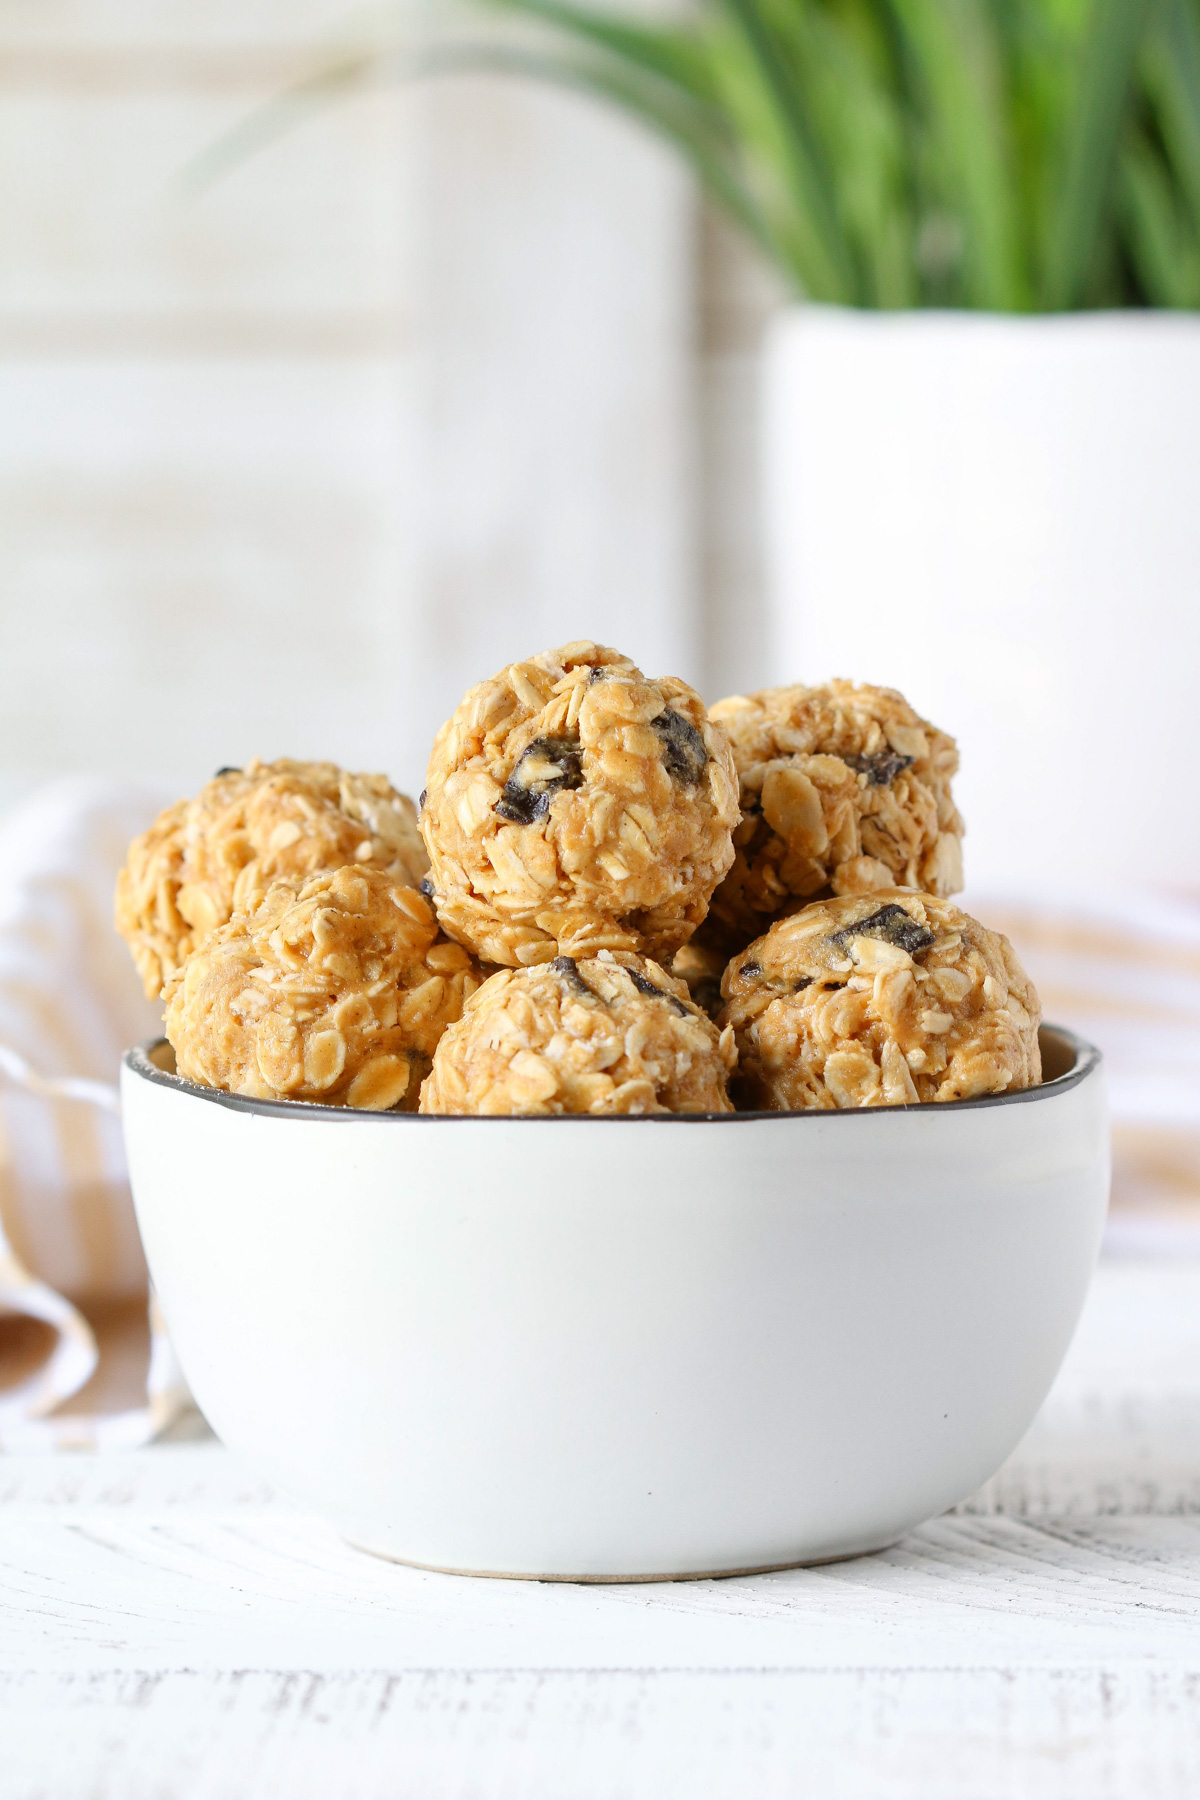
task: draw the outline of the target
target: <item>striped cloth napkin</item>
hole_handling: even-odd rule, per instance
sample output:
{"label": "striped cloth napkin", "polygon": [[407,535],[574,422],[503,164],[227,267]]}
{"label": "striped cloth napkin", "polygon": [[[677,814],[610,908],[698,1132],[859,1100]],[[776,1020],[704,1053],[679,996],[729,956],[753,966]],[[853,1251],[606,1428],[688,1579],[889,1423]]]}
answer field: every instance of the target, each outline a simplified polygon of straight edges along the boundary
{"label": "striped cloth napkin", "polygon": [[87,777],[55,782],[0,823],[0,1449],[136,1445],[163,1429],[187,1402],[164,1331],[149,1302],[147,1275],[129,1198],[115,1084],[124,1048],[159,1031],[159,1006],[146,1002],[126,950],[112,927],[112,889],[129,840],[155,817],[164,796],[129,785]]}
{"label": "striped cloth napkin", "polygon": [[1102,898],[1093,895],[1047,905],[970,894],[966,909],[1009,936],[1039,991],[1046,1020],[1067,1025],[1102,1048],[1107,1062],[1113,1118],[1114,1175],[1107,1249],[1131,1252],[1200,1252],[1200,895],[1131,892]]}

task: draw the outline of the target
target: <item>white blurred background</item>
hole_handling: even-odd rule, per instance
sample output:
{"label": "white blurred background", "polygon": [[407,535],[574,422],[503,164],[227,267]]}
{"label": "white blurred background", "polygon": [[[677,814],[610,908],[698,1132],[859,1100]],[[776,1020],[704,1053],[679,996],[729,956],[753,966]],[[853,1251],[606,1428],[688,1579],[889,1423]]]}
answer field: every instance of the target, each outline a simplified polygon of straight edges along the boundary
{"label": "white blurred background", "polygon": [[700,209],[682,168],[643,134],[591,103],[510,80],[471,78],[369,92],[310,117],[193,197],[176,178],[218,138],[354,38],[343,0],[4,0],[0,35],[0,810],[57,773],[88,768],[190,791],[217,766],[257,755],[327,756],[419,789],[431,734],[467,685],[513,657],[583,634],[619,643],[653,671],[681,673],[717,695],[765,680],[753,437],[756,342],[776,299],[772,282]]}

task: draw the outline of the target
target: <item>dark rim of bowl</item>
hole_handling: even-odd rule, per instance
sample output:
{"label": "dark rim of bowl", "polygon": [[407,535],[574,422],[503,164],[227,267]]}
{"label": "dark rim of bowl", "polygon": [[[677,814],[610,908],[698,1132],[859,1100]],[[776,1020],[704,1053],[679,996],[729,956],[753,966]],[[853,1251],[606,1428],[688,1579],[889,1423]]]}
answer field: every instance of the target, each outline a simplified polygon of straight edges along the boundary
{"label": "dark rim of bowl", "polygon": [[1102,1063],[1101,1051],[1064,1027],[1044,1024],[1040,1030],[1062,1039],[1073,1053],[1073,1063],[1064,1073],[1033,1088],[963,1100],[913,1106],[720,1113],[666,1113],[635,1115],[544,1114],[534,1115],[427,1115],[411,1112],[376,1112],[300,1100],[264,1100],[207,1087],[160,1069],[150,1059],[150,1053],[167,1042],[162,1036],[130,1049],[122,1060],[131,1073],[152,1083],[238,1112],[294,1118],[441,1125],[469,1120],[482,1125],[519,1122],[524,1125],[560,1123],[569,1120],[599,1124],[619,1121],[641,1124],[668,1123],[672,1124],[765,1122],[784,1119],[879,1118],[901,1114],[957,1112],[968,1109],[1032,1103],[1056,1097],[1079,1085]]}

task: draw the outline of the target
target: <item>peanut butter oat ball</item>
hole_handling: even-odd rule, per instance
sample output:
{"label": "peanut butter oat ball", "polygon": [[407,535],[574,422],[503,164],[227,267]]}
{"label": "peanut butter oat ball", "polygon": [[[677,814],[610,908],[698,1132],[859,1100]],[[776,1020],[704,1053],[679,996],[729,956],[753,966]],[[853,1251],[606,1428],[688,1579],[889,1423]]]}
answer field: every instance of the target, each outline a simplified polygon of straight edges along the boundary
{"label": "peanut butter oat ball", "polygon": [[420,1087],[442,1032],[461,1015],[464,1002],[483,977],[467,951],[441,936],[431,907],[421,894],[376,868],[352,866],[270,886],[247,914],[239,913],[209,936],[167,983],[166,1031],[181,1075],[205,1085],[260,1098],[308,1100],[374,1110],[416,1110]]}
{"label": "peanut butter oat ball", "polygon": [[732,831],[738,820],[736,781],[728,742],[696,693],[679,679],[647,680],[627,657],[589,642],[578,642],[516,664],[471,690],[435,739],[421,815],[438,915],[447,932],[490,961],[509,966],[533,965],[563,954],[592,957],[602,948],[669,956],[693,934],[733,856]]}
{"label": "peanut butter oat ball", "polygon": [[1038,997],[1007,939],[939,897],[895,888],[816,903],[779,922],[731,962],[721,986],[726,1001],[718,1022],[736,1030],[743,1099],[749,1106],[782,1110],[859,1107],[956,1100],[1036,1086],[1041,1080]]}
{"label": "peanut butter oat ball", "polygon": [[255,759],[243,769],[223,769],[194,798],[169,807],[131,847],[116,890],[116,925],[130,947],[148,998],[153,998],[206,935],[247,905],[253,893],[279,878],[293,879],[355,863],[384,870],[405,884],[419,884],[428,866],[412,801],[395,790],[383,775],[349,773],[330,763],[283,761],[265,764]]}
{"label": "peanut butter oat ball", "polygon": [[726,1079],[737,1058],[731,1031],[720,1034],[705,1014],[688,1000],[686,987],[652,961],[628,953],[603,951],[579,962],[567,955],[520,971],[504,969],[492,975],[466,1004],[462,1019],[443,1036],[421,1095],[421,1112],[443,1114],[639,1114],[673,1112],[731,1112]]}
{"label": "peanut butter oat ball", "polygon": [[734,949],[765,930],[773,918],[822,893],[857,894],[899,885],[946,896],[962,887],[961,838],[964,829],[949,788],[959,760],[953,739],[921,718],[896,691],[837,680],[818,687],[788,686],[719,702],[711,711],[731,738],[740,783],[741,823],[735,833],[735,864],[714,897],[706,937]]}

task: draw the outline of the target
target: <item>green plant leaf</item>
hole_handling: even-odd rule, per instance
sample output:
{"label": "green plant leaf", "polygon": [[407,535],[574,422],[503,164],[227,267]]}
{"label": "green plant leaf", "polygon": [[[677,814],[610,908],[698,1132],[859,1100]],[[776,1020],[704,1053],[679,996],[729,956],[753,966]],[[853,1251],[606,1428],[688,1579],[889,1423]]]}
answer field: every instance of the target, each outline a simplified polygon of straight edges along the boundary
{"label": "green plant leaf", "polygon": [[1050,215],[1050,237],[1046,257],[1046,302],[1050,310],[1066,310],[1085,304],[1089,280],[1097,263],[1105,217],[1111,200],[1121,138],[1126,125],[1133,74],[1147,16],[1148,0],[1092,0],[1091,18],[1081,50],[1074,98],[1065,120],[1062,148],[1062,173],[1057,202]]}
{"label": "green plant leaf", "polygon": [[1194,229],[1200,234],[1200,24],[1194,0],[1163,0],[1160,15],[1145,47],[1144,66],[1147,91],[1155,108],[1159,128],[1173,169],[1189,209]]}
{"label": "green plant leaf", "polygon": [[649,25],[612,13],[595,11],[560,0],[486,0],[496,11],[533,18],[570,38],[586,42],[609,53],[615,59],[671,82],[700,100],[712,101],[714,94],[710,63],[703,44],[691,30]]}
{"label": "green plant leaf", "polygon": [[801,290],[817,299],[853,301],[861,297],[818,145],[777,47],[766,57],[766,25],[758,12],[759,0],[729,0],[725,24],[714,30],[653,28],[556,0],[489,0],[499,10],[538,19],[564,38],[583,41],[602,54],[590,62],[558,61],[558,77],[616,100],[654,129],[680,142],[676,99],[652,84],[660,80],[708,110],[710,127],[727,131],[724,157],[697,159],[694,134],[689,132],[689,162],[714,195],[732,181],[742,198],[741,223],[753,213],[756,235]]}
{"label": "green plant leaf", "polygon": [[894,308],[913,306],[919,298],[914,257],[915,231],[903,108],[895,87],[890,46],[870,6],[853,0],[838,6],[812,5],[806,11],[806,30],[796,43],[798,79],[803,81],[814,130],[821,141],[827,166],[834,172],[833,197],[840,226],[857,270],[858,305]]}
{"label": "green plant leaf", "polygon": [[988,9],[975,0],[890,0],[915,84],[915,96],[928,134],[944,206],[960,220],[963,232],[963,291],[967,304],[999,310],[1015,310],[1030,304],[1030,287],[1022,262],[1015,215],[1014,175],[1006,112],[1001,46]]}
{"label": "green plant leaf", "polygon": [[1167,172],[1143,138],[1130,145],[1122,159],[1118,188],[1119,202],[1127,222],[1131,253],[1146,295],[1154,306],[1169,308],[1193,308],[1200,304],[1200,242],[1181,216]]}
{"label": "green plant leaf", "polygon": [[[761,87],[760,108],[764,101],[775,114],[801,221],[810,242],[811,271],[807,284],[812,298],[853,304],[859,297],[855,266],[838,219],[830,174],[814,132],[805,95],[796,84],[792,61],[761,0],[717,0],[747,47]],[[795,6],[797,23],[803,16],[803,1]]]}

